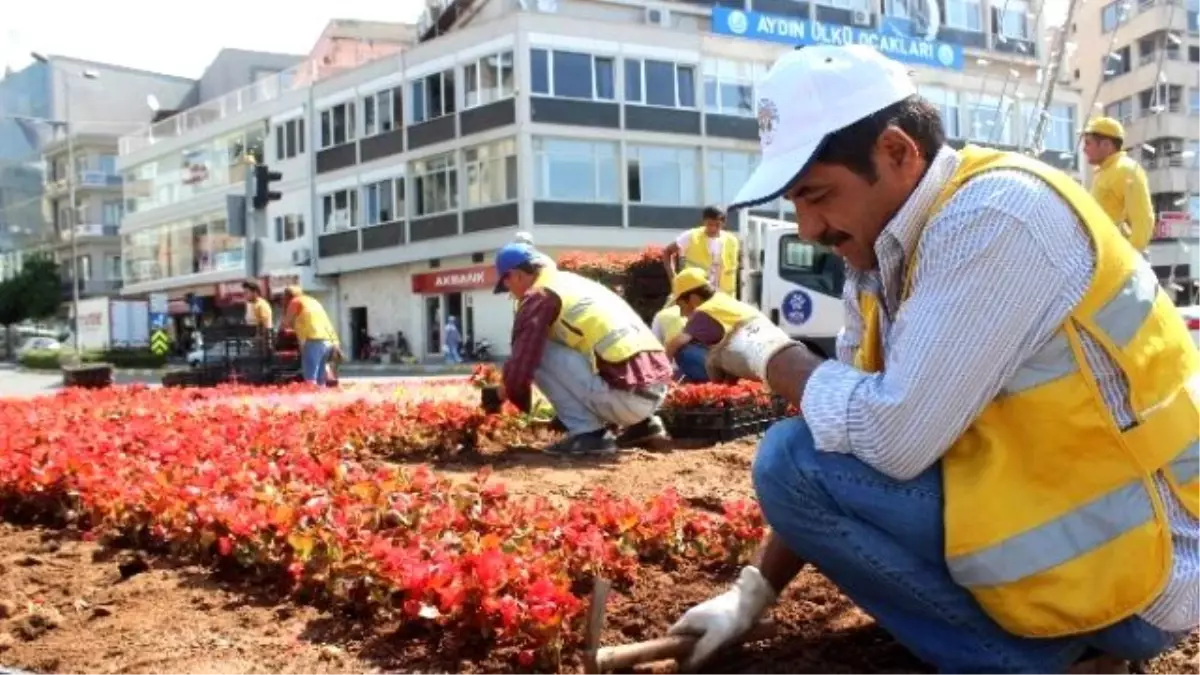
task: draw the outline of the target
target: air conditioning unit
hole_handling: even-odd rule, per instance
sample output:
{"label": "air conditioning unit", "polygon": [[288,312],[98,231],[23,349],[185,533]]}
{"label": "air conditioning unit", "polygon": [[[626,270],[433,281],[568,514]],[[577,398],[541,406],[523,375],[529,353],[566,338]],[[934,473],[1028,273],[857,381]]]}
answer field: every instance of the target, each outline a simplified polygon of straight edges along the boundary
{"label": "air conditioning unit", "polygon": [[854,10],[852,14],[852,24],[856,26],[870,27],[872,23],[871,18],[871,13],[865,10]]}
{"label": "air conditioning unit", "polygon": [[645,23],[665,27],[669,27],[671,24],[669,11],[664,9],[649,7],[645,9]]}
{"label": "air conditioning unit", "polygon": [[311,250],[308,248],[299,248],[292,251],[291,259],[293,264],[302,266],[311,264]]}

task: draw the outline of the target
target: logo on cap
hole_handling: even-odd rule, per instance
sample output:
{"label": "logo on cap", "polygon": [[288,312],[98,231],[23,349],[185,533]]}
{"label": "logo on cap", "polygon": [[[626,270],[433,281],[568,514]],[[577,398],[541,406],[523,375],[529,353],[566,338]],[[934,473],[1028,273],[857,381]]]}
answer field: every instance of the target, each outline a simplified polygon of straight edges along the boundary
{"label": "logo on cap", "polygon": [[760,139],[763,146],[769,146],[773,139],[773,133],[779,120],[778,112],[776,104],[772,100],[765,98],[761,98],[758,103],[757,121],[759,130]]}
{"label": "logo on cap", "polygon": [[742,11],[735,10],[728,13],[727,24],[730,32],[740,35],[745,33],[748,27],[748,16]]}

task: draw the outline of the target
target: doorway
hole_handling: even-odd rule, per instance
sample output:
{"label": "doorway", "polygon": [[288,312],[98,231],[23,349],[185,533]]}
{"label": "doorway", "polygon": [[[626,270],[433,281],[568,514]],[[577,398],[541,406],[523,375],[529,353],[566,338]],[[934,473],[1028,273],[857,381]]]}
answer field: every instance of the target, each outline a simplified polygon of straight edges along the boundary
{"label": "doorway", "polygon": [[367,360],[370,355],[370,346],[368,316],[368,311],[366,307],[350,307],[349,312],[350,345],[353,360]]}
{"label": "doorway", "polygon": [[441,296],[435,295],[425,297],[426,339],[426,356],[436,356],[441,354],[441,331],[440,314]]}

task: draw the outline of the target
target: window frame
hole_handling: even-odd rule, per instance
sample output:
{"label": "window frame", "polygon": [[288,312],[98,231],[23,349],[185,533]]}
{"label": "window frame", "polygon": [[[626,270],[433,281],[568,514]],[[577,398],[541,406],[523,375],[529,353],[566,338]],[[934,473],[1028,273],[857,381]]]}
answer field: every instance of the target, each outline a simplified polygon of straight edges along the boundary
{"label": "window frame", "polygon": [[[319,146],[321,150],[348,144],[357,140],[357,108],[356,101],[352,99],[335,104],[321,111],[319,116],[320,122]],[[338,139],[337,112],[341,111],[343,138],[339,143]]]}
{"label": "window frame", "polygon": [[[623,194],[621,183],[624,173],[621,167],[620,145],[615,141],[549,136],[538,136],[533,139],[534,175],[534,200],[557,203],[579,203],[613,205],[621,205]],[[556,158],[560,161],[581,163],[586,160],[590,168],[591,195],[582,198],[568,197],[554,194],[552,190],[554,170],[554,162]],[[609,173],[607,182],[611,184],[612,194],[605,194],[604,173]],[[582,149],[586,145],[588,153],[566,151]],[[571,144],[571,148],[561,145],[554,144]]]}
{"label": "window frame", "polygon": [[275,127],[276,161],[288,161],[305,153],[305,130],[306,122],[304,116],[279,122]]}
{"label": "window frame", "polygon": [[[333,190],[320,196],[322,209],[321,223],[322,229],[321,234],[330,234],[358,229],[360,225],[360,216],[358,200],[358,191],[356,187]],[[348,223],[338,226],[330,227],[332,217],[338,212],[343,212],[347,214]],[[342,209],[337,208],[337,195],[346,195],[346,206]]]}
{"label": "window frame", "polygon": [[[462,83],[463,97],[462,109],[466,110],[491,104],[514,97],[516,89],[515,53],[513,49],[506,49],[473,60],[463,65]],[[493,70],[495,74],[495,84],[490,87],[483,87],[484,68]],[[507,57],[508,83],[504,82],[504,61]],[[490,59],[496,59],[495,67],[484,65]],[[484,91],[491,91],[491,97],[484,101]],[[475,102],[471,101],[472,93],[476,98]]]}
{"label": "window frame", "polygon": [[[403,85],[396,86],[377,91],[362,98],[363,124],[363,133],[361,138],[369,138],[393,132],[403,127],[403,95],[402,91]],[[389,128],[383,129],[384,121],[379,115],[382,101],[387,101],[387,106],[390,112],[387,123]]]}
{"label": "window frame", "polygon": [[[624,165],[624,175],[626,186],[626,198],[629,203],[638,205],[679,207],[698,206],[702,187],[700,183],[699,151],[696,147],[652,144],[627,144]],[[675,201],[654,200],[646,201],[644,180],[646,175],[644,165],[647,160],[641,155],[645,150],[654,151],[668,150],[674,152],[679,170],[679,178]],[[688,193],[688,177],[684,169],[688,162],[679,162],[678,158],[682,157],[685,152],[691,155],[691,183],[690,200]],[[634,194],[634,183],[633,170],[637,164],[637,195]],[[653,170],[661,178],[662,170]]]}
{"label": "window frame", "polygon": [[[515,138],[507,138],[463,148],[462,162],[463,178],[463,187],[460,202],[464,210],[482,208],[515,202],[519,197],[519,163]],[[492,172],[498,172],[501,181],[503,194],[497,197],[488,188],[492,186],[488,179],[492,176]],[[487,151],[487,156],[480,157],[480,150]],[[478,199],[473,199],[473,192],[477,192]],[[481,177],[473,181],[472,177]],[[471,153],[476,153],[473,159]],[[472,190],[477,186],[478,190]]]}
{"label": "window frame", "polygon": [[[459,183],[459,159],[456,151],[450,151],[410,161],[406,174],[413,181],[411,217],[415,219],[431,217],[456,212],[460,209],[461,195],[461,187]],[[443,175],[447,193],[443,196],[428,197],[437,187],[436,176]],[[430,202],[434,202],[435,210],[422,211],[422,207],[428,207]],[[434,180],[431,188],[429,181],[432,177]]]}
{"label": "window frame", "polygon": [[[704,203],[713,204],[731,203],[740,189],[750,177],[757,165],[757,153],[747,151],[727,149],[710,149],[705,152],[703,177],[704,185]],[[729,171],[732,164],[732,156],[746,159],[745,175],[739,180],[735,180],[732,191],[728,183],[730,178]],[[713,179],[714,174],[719,175],[720,188],[714,190]],[[739,171],[742,165],[737,165]]]}
{"label": "window frame", "polygon": [[[633,56],[623,58],[623,69],[626,79],[624,89],[624,103],[663,109],[698,110],[697,79],[697,64],[663,60],[644,57]],[[652,88],[648,84],[648,66],[650,64],[670,66],[674,104],[655,103],[649,102],[649,95]],[[629,83],[630,65],[637,64],[639,89],[636,99],[631,99]],[[685,72],[691,75],[691,103],[684,101],[685,96],[681,86],[681,79]]]}
{"label": "window frame", "polygon": [[[975,33],[984,33],[983,0],[944,0],[943,24],[947,27],[956,30]],[[952,3],[958,3],[954,6],[963,8],[962,16],[957,18],[951,11]]]}
{"label": "window frame", "polygon": [[[586,101],[619,104],[621,97],[617,85],[617,57],[613,55],[601,54],[564,49],[555,49],[547,47],[532,47],[530,51],[531,65],[531,78],[530,89],[531,95],[579,101]],[[589,57],[590,66],[589,73],[591,94],[589,98],[562,94],[556,91],[555,65],[557,60],[556,54],[569,54]],[[602,64],[607,66],[612,89],[611,96],[602,97],[599,92],[599,74]],[[546,87],[541,91],[534,72],[539,55],[545,62]]]}
{"label": "window frame", "polygon": [[[305,223],[303,214],[299,213],[290,213],[274,217],[275,232],[275,241],[278,243],[284,243],[301,240],[305,235]],[[290,236],[288,234],[289,227],[292,232]]]}
{"label": "window frame", "polygon": [[[363,211],[362,216],[362,228],[379,226],[402,221],[404,217],[399,210],[400,203],[397,199],[397,190],[396,183],[403,182],[404,176],[376,180],[361,186],[362,194],[360,202]],[[390,219],[382,219],[382,204],[384,193],[390,201]],[[377,202],[374,215],[371,213],[373,199]]]}
{"label": "window frame", "polygon": [[[459,110],[457,100],[459,88],[454,66],[415,78],[409,83],[411,124],[423,124],[456,114]],[[439,92],[438,99],[440,105],[437,114],[433,114],[433,100],[430,94],[430,87],[435,78]],[[446,96],[449,89],[449,97]]]}

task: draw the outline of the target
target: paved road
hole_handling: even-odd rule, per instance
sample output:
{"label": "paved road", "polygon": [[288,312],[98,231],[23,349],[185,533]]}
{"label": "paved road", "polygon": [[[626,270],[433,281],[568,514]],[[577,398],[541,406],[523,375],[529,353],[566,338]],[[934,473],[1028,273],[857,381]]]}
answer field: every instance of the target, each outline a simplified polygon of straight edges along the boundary
{"label": "paved road", "polygon": [[[0,398],[25,397],[51,393],[61,388],[62,377],[60,373],[49,373],[19,369],[14,364],[0,363]],[[342,379],[347,382],[371,382],[376,383],[400,382],[416,380],[432,380],[458,377],[462,375],[430,375],[424,374],[408,375],[362,373]],[[161,383],[161,374],[139,374],[118,371],[115,378],[118,384],[141,383],[156,386]]]}

